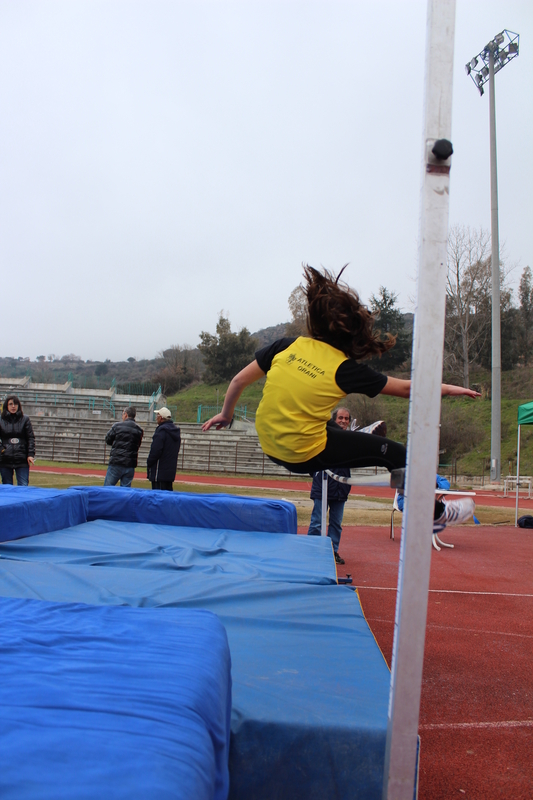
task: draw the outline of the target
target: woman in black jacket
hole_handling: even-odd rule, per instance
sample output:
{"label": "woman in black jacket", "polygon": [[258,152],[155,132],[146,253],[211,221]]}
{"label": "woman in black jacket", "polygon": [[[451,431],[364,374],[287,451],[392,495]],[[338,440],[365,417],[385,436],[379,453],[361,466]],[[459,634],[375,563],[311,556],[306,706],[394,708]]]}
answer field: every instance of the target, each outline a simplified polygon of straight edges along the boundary
{"label": "woman in black jacket", "polygon": [[23,414],[19,398],[15,395],[8,395],[5,400],[0,418],[0,434],[1,440],[0,471],[2,483],[13,485],[13,472],[16,472],[17,486],[29,486],[29,465],[34,463],[35,449],[35,439],[33,429],[29,417]]}

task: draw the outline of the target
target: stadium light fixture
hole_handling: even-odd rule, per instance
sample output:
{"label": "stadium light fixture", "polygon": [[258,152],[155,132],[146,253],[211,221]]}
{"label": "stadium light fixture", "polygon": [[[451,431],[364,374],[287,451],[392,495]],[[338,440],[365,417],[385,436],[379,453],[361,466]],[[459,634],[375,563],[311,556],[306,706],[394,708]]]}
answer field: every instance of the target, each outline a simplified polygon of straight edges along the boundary
{"label": "stadium light fixture", "polygon": [[496,140],[495,99],[494,75],[519,54],[519,34],[506,30],[499,33],[484,47],[482,51],[465,65],[466,74],[470,76],[482,97],[485,83],[489,82],[490,136],[491,211],[491,258],[492,280],[492,331],[491,416],[491,482],[499,482],[501,475],[501,326],[500,303],[500,273],[498,207]]}
{"label": "stadium light fixture", "polygon": [[505,30],[498,34],[485,46],[481,52],[465,65],[466,74],[471,77],[482,96],[484,93],[483,86],[490,78],[490,61],[492,56],[494,64],[494,75],[503,68],[503,66],[519,54],[519,35],[510,31]]}

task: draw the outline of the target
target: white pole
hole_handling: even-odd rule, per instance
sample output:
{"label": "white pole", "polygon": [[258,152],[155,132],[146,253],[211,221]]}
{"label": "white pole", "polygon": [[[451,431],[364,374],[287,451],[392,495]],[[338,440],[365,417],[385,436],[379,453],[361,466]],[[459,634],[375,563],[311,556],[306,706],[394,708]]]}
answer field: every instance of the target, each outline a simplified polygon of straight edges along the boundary
{"label": "white pole", "polygon": [[322,494],[321,517],[321,536],[327,536],[327,522],[328,488],[328,478],[327,473],[324,469],[321,474],[322,478]]}
{"label": "white pole", "polygon": [[449,182],[449,161],[437,159],[432,153],[435,140],[450,139],[451,125],[455,0],[428,0],[425,94],[425,119],[420,231],[418,291],[413,348],[412,392],[410,401],[406,503],[403,519],[393,652],[383,796],[389,800],[412,800],[414,793],[419,713],[431,554],[431,541],[438,446],[444,334]]}
{"label": "white pole", "polygon": [[520,464],[520,432],[521,426],[519,423],[518,427],[517,450],[517,463],[516,486],[516,495],[515,518],[515,527],[519,526],[518,525],[518,515],[519,493],[519,486]]}

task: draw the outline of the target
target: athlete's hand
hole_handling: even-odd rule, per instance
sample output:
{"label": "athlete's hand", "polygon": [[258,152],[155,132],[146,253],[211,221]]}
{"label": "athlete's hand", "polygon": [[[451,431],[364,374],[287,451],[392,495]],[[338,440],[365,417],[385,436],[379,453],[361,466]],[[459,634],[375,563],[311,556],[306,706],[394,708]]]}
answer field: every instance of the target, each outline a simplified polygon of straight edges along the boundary
{"label": "athlete's hand", "polygon": [[455,385],[443,385],[443,389],[442,394],[449,396],[464,396],[472,398],[482,397],[480,393],[471,389]]}
{"label": "athlete's hand", "polygon": [[232,418],[229,418],[221,413],[219,413],[205,422],[202,426],[202,430],[206,431],[213,427],[214,427],[218,430],[222,428],[226,427],[231,424]]}

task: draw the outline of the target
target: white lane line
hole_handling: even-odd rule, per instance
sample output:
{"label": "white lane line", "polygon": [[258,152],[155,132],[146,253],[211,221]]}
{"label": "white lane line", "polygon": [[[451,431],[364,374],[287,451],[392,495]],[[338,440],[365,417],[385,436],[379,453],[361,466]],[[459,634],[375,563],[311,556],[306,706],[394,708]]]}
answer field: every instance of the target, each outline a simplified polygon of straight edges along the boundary
{"label": "white lane line", "polygon": [[491,722],[458,723],[424,724],[418,727],[420,731],[438,730],[477,729],[495,729],[510,728],[533,727],[533,718],[526,720],[514,720]]}
{"label": "white lane line", "polygon": [[[451,626],[437,625],[429,622],[426,627],[433,629],[437,629],[448,630],[458,632],[465,632],[477,634],[500,636],[512,636],[520,638],[533,639],[533,635],[527,634],[516,633],[505,631],[494,631],[479,629],[468,629]],[[394,620],[390,619],[374,618],[366,617],[367,622],[379,622],[394,625]]]}
{"label": "white lane line", "polygon": [[[529,598],[533,597],[533,594],[510,593],[498,592],[478,592],[470,591],[435,589],[429,589],[429,593],[445,593],[467,595],[494,596],[511,597],[522,597]],[[367,586],[358,584],[356,588],[358,589],[364,589],[388,591],[396,591],[396,587],[387,587]]]}

